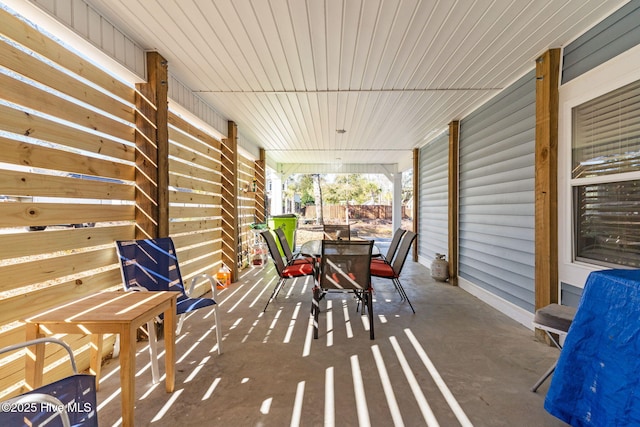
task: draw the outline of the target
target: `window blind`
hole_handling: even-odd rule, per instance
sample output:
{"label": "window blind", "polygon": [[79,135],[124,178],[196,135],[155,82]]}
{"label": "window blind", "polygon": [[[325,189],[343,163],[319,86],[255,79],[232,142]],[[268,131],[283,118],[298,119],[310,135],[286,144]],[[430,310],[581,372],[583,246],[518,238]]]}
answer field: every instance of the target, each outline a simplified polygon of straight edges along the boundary
{"label": "window blind", "polygon": [[582,178],[636,171],[640,169],[640,80],[592,100],[573,109],[573,130],[572,153],[573,163],[572,178]]}
{"label": "window blind", "polygon": [[575,259],[610,266],[640,266],[640,162],[640,80],[575,107],[572,113],[572,157],[573,161],[572,180],[574,199]]}

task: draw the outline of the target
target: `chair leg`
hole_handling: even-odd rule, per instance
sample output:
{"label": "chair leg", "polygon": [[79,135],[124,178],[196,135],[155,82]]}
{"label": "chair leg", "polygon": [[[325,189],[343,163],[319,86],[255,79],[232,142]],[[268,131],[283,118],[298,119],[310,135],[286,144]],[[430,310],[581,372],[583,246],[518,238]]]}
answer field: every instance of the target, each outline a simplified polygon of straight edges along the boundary
{"label": "chair leg", "polygon": [[285,279],[282,278],[278,280],[278,281],[272,292],[272,293],[267,302],[263,310],[263,312],[265,312],[269,304],[276,296],[283,284]]}
{"label": "chair leg", "polygon": [[157,351],[157,336],[155,330],[155,321],[148,321],[147,324],[148,333],[149,341],[149,350],[151,366],[152,378],[153,383],[155,384],[159,382],[159,373]]}
{"label": "chair leg", "polygon": [[214,309],[214,316],[216,332],[216,337],[218,348],[218,354],[222,354],[221,333],[221,325],[219,321],[218,312],[218,308],[217,303]]}
{"label": "chair leg", "polygon": [[316,286],[313,290],[312,314],[313,318],[314,334],[314,339],[318,339],[318,328],[319,308],[321,289]]}
{"label": "chair leg", "polygon": [[[367,313],[369,317],[370,335],[370,339],[374,341],[374,323],[373,304],[373,300],[371,290],[370,288],[369,290],[364,292],[364,298],[366,299],[367,309]],[[365,303],[363,301],[363,309]]]}
{"label": "chair leg", "polygon": [[180,334],[183,324],[185,316],[186,313],[184,313],[179,316],[177,327],[176,330],[176,336]]}
{"label": "chair leg", "polygon": [[412,305],[399,279],[395,278],[394,277],[393,281],[402,296],[402,298],[408,302],[414,314],[415,314],[415,310]]}
{"label": "chair leg", "polygon": [[539,387],[544,383],[555,370],[557,362],[556,362],[542,375],[530,390],[535,393]]}
{"label": "chair leg", "polygon": [[[557,364],[557,360],[538,380],[530,390],[535,393],[539,387],[544,383],[555,370]],[[560,350],[562,350],[562,346],[560,344],[555,338],[551,332],[545,329],[544,331],[549,338],[556,347]]]}

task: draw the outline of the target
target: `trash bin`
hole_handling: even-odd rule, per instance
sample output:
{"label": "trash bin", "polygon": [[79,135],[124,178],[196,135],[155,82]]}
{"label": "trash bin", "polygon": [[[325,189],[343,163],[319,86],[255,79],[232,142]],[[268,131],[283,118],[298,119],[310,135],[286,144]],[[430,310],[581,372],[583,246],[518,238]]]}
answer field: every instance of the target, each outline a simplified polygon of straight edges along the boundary
{"label": "trash bin", "polygon": [[[297,226],[298,217],[294,214],[284,214],[270,217],[268,221],[269,229],[274,230],[281,227],[286,237],[292,252],[295,250],[295,237]],[[281,253],[284,257],[284,254],[280,246],[278,239],[276,237],[276,242]]]}

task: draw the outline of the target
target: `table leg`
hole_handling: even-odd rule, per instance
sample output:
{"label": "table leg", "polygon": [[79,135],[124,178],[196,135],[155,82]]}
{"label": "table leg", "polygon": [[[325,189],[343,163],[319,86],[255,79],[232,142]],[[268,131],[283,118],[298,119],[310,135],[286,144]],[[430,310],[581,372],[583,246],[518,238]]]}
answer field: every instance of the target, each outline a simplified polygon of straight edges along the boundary
{"label": "table leg", "polygon": [[[45,352],[45,344],[39,344],[35,346],[28,347],[27,351],[25,354],[25,379],[27,387],[32,390],[41,386],[43,381],[43,375]],[[28,341],[43,337],[45,335],[40,333],[39,324],[26,323],[25,327],[26,331],[26,340]]]}
{"label": "table leg", "polygon": [[102,353],[103,339],[103,334],[92,334],[91,337],[90,360],[90,372],[96,376],[96,391],[100,390],[99,389],[99,384],[101,372]]}
{"label": "table leg", "polygon": [[176,300],[175,298],[171,300],[170,308],[164,311],[164,330],[165,352],[166,389],[167,392],[173,392],[175,387],[175,342],[176,320]]}
{"label": "table leg", "polygon": [[123,426],[134,426],[135,387],[135,367],[136,345],[136,328],[128,324],[128,327],[123,329],[120,334],[121,350],[119,355],[120,363],[121,398]]}

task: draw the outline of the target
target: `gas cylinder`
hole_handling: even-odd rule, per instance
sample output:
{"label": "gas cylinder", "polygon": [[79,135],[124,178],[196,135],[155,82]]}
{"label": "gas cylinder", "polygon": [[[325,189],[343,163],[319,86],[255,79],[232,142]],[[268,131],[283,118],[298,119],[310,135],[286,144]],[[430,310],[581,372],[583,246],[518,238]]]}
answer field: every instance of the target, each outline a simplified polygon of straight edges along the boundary
{"label": "gas cylinder", "polygon": [[431,275],[435,280],[440,281],[447,281],[449,277],[448,263],[445,259],[445,255],[437,253],[434,260],[431,265]]}

